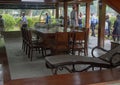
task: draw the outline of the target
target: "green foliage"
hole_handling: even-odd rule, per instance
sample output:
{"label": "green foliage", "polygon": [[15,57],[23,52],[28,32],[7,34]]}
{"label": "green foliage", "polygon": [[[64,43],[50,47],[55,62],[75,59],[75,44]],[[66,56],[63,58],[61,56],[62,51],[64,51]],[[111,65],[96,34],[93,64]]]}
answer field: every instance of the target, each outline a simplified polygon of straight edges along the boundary
{"label": "green foliage", "polygon": [[16,23],[14,17],[8,14],[4,14],[3,17],[5,25],[5,31],[10,31],[8,30],[14,29],[14,27]]}
{"label": "green foliage", "polygon": [[114,21],[116,20],[116,16],[111,16],[110,19],[111,23],[111,27],[113,27]]}
{"label": "green foliage", "polygon": [[15,18],[16,26],[19,26],[20,28],[20,24],[21,18],[19,17],[17,18]]}
{"label": "green foliage", "polygon": [[31,19],[33,18],[27,17],[28,23],[28,28],[29,28],[34,26],[34,21]]}
{"label": "green foliage", "polygon": [[36,17],[32,17],[33,22],[39,22],[39,16],[34,16]]}
{"label": "green foliage", "polygon": [[[28,28],[33,27],[36,21],[37,22],[38,21],[37,18],[39,17],[34,17],[30,18],[32,17],[27,17],[28,23]],[[15,19],[16,23],[16,26],[20,27],[21,25],[20,21],[21,23],[21,17],[19,17]]]}

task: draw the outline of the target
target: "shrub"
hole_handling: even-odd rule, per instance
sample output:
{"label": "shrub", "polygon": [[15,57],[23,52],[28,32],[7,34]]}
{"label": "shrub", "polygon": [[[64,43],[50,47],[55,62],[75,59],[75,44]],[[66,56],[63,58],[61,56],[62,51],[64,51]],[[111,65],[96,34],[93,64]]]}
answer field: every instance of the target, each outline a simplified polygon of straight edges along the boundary
{"label": "shrub", "polygon": [[28,23],[28,28],[29,28],[34,26],[34,21],[31,19],[33,18],[27,17]]}
{"label": "shrub", "polygon": [[5,25],[5,31],[10,31],[8,30],[14,29],[14,27],[16,23],[14,17],[8,14],[4,14],[3,17]]}
{"label": "shrub", "polygon": [[111,27],[113,27],[114,21],[116,20],[116,16],[111,16],[110,19],[111,23]]}

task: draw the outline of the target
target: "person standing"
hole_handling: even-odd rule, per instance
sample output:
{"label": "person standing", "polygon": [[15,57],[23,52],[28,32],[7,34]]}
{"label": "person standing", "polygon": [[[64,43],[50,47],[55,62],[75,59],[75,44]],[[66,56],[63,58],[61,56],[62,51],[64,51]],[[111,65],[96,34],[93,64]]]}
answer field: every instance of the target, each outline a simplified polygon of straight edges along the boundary
{"label": "person standing", "polygon": [[70,24],[70,20],[68,15],[67,17],[67,26],[71,25]]}
{"label": "person standing", "polygon": [[0,15],[0,37],[3,30],[4,32],[4,21],[2,17],[2,15]]}
{"label": "person standing", "polygon": [[73,29],[78,26],[78,21],[77,10],[76,5],[73,5],[72,9],[73,8],[73,10],[71,12],[71,16],[70,14],[71,18],[71,25],[73,28]]}
{"label": "person standing", "polygon": [[108,33],[107,32],[108,39],[110,35],[111,24],[111,21],[109,19],[109,15],[106,15],[106,21],[108,24],[108,31],[107,29]]}
{"label": "person standing", "polygon": [[108,35],[108,23],[109,22],[105,21],[105,35]]}
{"label": "person standing", "polygon": [[22,13],[21,26],[23,28],[27,28],[28,24],[28,22],[24,12]]}
{"label": "person standing", "polygon": [[114,23],[113,28],[114,28],[112,33],[113,37],[114,42],[115,41],[117,41],[115,40],[120,41],[120,15],[118,15],[117,14],[116,19]]}
{"label": "person standing", "polygon": [[82,28],[82,14],[81,11],[79,17],[78,15],[78,20],[79,28]]}
{"label": "person standing", "polygon": [[61,14],[60,19],[60,26],[63,27],[64,25],[64,18]]}
{"label": "person standing", "polygon": [[49,17],[48,13],[46,13],[46,19],[45,24],[48,24],[50,19],[50,15]]}
{"label": "person standing", "polygon": [[98,22],[97,18],[92,12],[91,17],[91,23],[90,21],[91,25],[91,28],[92,32],[91,36],[94,36],[95,38],[95,28]]}

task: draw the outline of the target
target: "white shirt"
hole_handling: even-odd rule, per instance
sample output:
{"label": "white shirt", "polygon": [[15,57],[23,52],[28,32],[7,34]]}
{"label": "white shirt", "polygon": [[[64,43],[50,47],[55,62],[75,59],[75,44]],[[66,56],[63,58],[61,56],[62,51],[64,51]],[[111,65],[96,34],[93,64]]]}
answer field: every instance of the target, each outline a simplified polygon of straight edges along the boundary
{"label": "white shirt", "polygon": [[22,24],[28,24],[27,20],[25,16],[23,16],[22,19]]}

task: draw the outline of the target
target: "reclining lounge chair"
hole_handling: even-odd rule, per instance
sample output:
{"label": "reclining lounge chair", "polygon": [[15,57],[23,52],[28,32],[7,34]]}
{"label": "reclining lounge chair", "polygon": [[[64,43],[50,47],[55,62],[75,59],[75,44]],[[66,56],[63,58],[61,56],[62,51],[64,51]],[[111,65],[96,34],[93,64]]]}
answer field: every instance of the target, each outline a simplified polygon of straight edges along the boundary
{"label": "reclining lounge chair", "polygon": [[[92,55],[93,57],[84,56],[68,55],[60,55],[50,56],[45,58],[46,62],[46,67],[52,69],[53,74],[57,74],[57,71],[63,69],[63,68],[69,71],[70,72],[77,72],[79,71],[75,69],[75,65],[88,65],[87,67],[81,70],[79,70],[80,72],[85,71],[92,67],[108,68],[112,69],[113,68],[120,66],[120,46],[117,47],[113,49],[108,51],[102,48],[98,47],[93,48],[92,51]],[[95,57],[94,54],[95,49],[99,49],[106,52],[106,53],[98,57]],[[71,65],[73,68],[72,69],[67,67],[69,65]]]}

